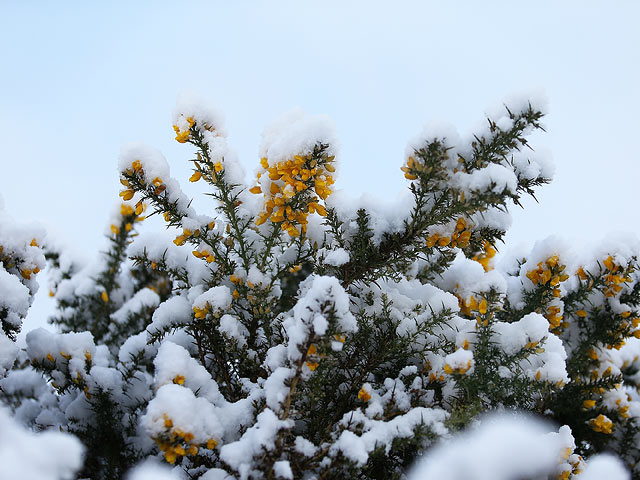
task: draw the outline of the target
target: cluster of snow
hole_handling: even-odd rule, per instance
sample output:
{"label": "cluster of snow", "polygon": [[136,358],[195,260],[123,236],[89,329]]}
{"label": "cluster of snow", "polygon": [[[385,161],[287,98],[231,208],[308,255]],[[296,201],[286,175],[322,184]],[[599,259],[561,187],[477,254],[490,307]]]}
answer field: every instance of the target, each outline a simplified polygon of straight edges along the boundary
{"label": "cluster of snow", "polygon": [[128,300],[115,312],[110,316],[114,321],[121,324],[127,322],[130,315],[137,313],[144,309],[155,309],[160,302],[160,296],[148,287],[137,292]]}
{"label": "cluster of snow", "polygon": [[15,422],[4,408],[0,408],[0,480],[12,480],[16,479],[33,480],[62,480],[75,478],[75,475],[82,466],[84,449],[80,441],[71,435],[53,431],[34,434],[24,429]]}
{"label": "cluster of snow", "polygon": [[45,234],[41,227],[34,224],[17,222],[4,211],[2,198],[0,196],[0,328],[0,374],[0,379],[12,365],[18,352],[12,341],[6,333],[12,332],[16,333],[20,331],[22,324],[39,286],[36,279],[36,274],[45,267],[45,260],[43,252],[40,246],[44,240]]}
{"label": "cluster of snow", "polygon": [[334,330],[339,333],[349,333],[357,331],[357,324],[355,318],[349,310],[349,297],[337,279],[333,277],[315,276],[309,276],[300,287],[300,299],[293,308],[292,316],[286,319],[283,323],[288,339],[287,353],[290,360],[294,362],[302,356],[301,346],[316,336],[324,336],[330,328],[328,314],[332,310],[335,321]]}
{"label": "cluster of snow", "polygon": [[184,249],[177,246],[173,243],[175,237],[169,233],[149,232],[144,232],[127,248],[127,255],[130,257],[146,257],[149,261],[159,265],[166,265],[167,270],[182,272],[192,280],[192,283],[197,284],[204,282],[210,274],[211,270],[207,267],[206,263],[196,258],[189,252]]}
{"label": "cluster of snow", "polygon": [[178,126],[180,131],[184,131],[190,128],[188,119],[191,119],[203,138],[208,147],[211,160],[214,164],[220,162],[224,169],[226,182],[239,185],[244,182],[245,172],[235,153],[229,146],[227,142],[227,134],[224,122],[224,115],[214,105],[191,93],[183,93],[179,98],[174,109],[173,117],[174,125]]}
{"label": "cluster of snow", "polygon": [[332,156],[337,154],[336,147],[338,143],[333,122],[325,115],[312,116],[307,114],[300,108],[296,108],[281,115],[265,128],[262,135],[262,141],[259,151],[259,156],[268,158],[270,163],[277,163],[292,159],[294,155],[309,155],[317,144],[323,144],[328,145],[327,155]]}
{"label": "cluster of snow", "polygon": [[128,143],[123,146],[120,153],[118,167],[120,172],[127,170],[131,170],[133,165],[136,161],[140,163],[142,168],[142,177],[145,184],[155,184],[152,182],[160,180],[162,185],[166,185],[166,194],[169,202],[175,203],[180,211],[188,214],[192,212],[189,206],[189,199],[181,190],[179,182],[170,176],[170,167],[165,157],[159,150],[141,143]]}
{"label": "cluster of snow", "polygon": [[333,444],[331,452],[334,456],[339,452],[354,462],[363,465],[367,462],[369,455],[373,450],[382,446],[389,450],[393,441],[398,438],[413,437],[415,428],[419,425],[428,427],[436,435],[444,435],[449,432],[443,424],[448,415],[444,410],[417,407],[410,410],[405,414],[397,417],[387,422],[370,419],[358,411],[349,413],[344,416],[342,421],[344,424],[361,423],[363,432],[360,436],[349,430],[343,431],[337,441]]}
{"label": "cluster of snow", "polygon": [[[464,479],[473,480],[511,480],[515,478],[544,478],[559,473],[568,448],[570,453],[575,445],[569,427],[562,427],[558,433],[553,432],[549,425],[525,414],[495,414],[481,419],[476,426],[468,431],[444,441],[429,450],[425,455],[414,467],[409,477],[410,480],[425,480],[429,479],[450,480]],[[576,478],[585,479],[607,478],[611,480],[628,480],[630,477],[617,459],[608,455],[595,456],[587,465],[587,469]]]}

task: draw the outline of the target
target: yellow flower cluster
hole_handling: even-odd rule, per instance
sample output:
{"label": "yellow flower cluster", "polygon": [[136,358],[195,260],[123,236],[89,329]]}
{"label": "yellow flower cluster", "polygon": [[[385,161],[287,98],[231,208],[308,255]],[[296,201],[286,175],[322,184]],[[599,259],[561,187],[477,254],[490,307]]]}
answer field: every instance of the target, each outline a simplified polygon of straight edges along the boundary
{"label": "yellow flower cluster", "polygon": [[[559,258],[557,255],[553,255],[544,262],[539,262],[536,269],[527,272],[526,276],[531,280],[534,285],[540,284],[545,285],[548,283],[554,288],[554,296],[558,297],[560,296],[559,283],[567,280],[570,276],[563,273],[566,267],[565,265],[559,265]],[[555,293],[556,289],[558,293]]]}
{"label": "yellow flower cluster", "polygon": [[466,365],[460,367],[454,368],[452,368],[449,364],[445,364],[443,368],[444,373],[450,375],[455,373],[456,374],[462,374],[466,373],[471,367],[473,361],[469,360]]}
{"label": "yellow flower cluster", "polygon": [[[617,408],[618,412],[622,418],[629,418],[629,414],[628,412],[629,408],[629,404],[622,405],[622,399],[620,398],[619,397],[616,401]],[[629,401],[631,399],[630,398],[628,394],[627,395]]]}
{"label": "yellow flower cluster", "polygon": [[548,307],[545,317],[549,322],[552,331],[561,328],[559,327],[565,328],[568,326],[568,322],[563,322],[563,318],[560,307],[552,305]]}
{"label": "yellow flower cluster", "polygon": [[621,266],[614,263],[612,256],[610,256],[602,262],[609,272],[604,276],[605,283],[607,287],[604,293],[606,297],[614,297],[621,291],[623,287],[621,284],[627,283],[633,280],[629,277],[624,275],[621,270]]}
{"label": "yellow flower cluster", "polygon": [[358,395],[358,399],[362,400],[363,402],[367,402],[372,398],[370,393],[363,387],[362,387],[359,392]]}
{"label": "yellow flower cluster", "polygon": [[201,319],[205,318],[210,309],[210,306],[208,302],[207,302],[203,308],[199,308],[195,306],[193,308],[194,315],[196,319]]}
{"label": "yellow flower cluster", "polygon": [[319,365],[319,361],[320,359],[318,354],[316,345],[313,344],[308,347],[307,353],[307,359],[306,364],[309,369],[313,372]]}
{"label": "yellow flower cluster", "polygon": [[609,418],[604,415],[600,414],[595,418],[590,420],[589,423],[592,429],[596,432],[607,434],[612,434],[613,422]]}
{"label": "yellow flower cluster", "polygon": [[472,233],[470,229],[467,229],[467,223],[465,219],[461,217],[457,221],[455,229],[451,236],[441,236],[437,233],[429,236],[426,241],[426,247],[432,248],[436,245],[443,247],[447,246],[465,248],[469,245],[470,238]]}
{"label": "yellow flower cluster", "polygon": [[[539,262],[536,268],[531,270],[526,273],[526,277],[535,285],[548,285],[552,287],[550,291],[552,296],[557,298],[561,297],[560,283],[569,279],[569,275],[564,273],[566,266],[560,263],[558,255],[552,255],[543,262]],[[549,305],[546,310],[545,317],[549,322],[552,331],[567,327],[569,322],[564,322],[560,307],[556,305]],[[584,311],[575,312],[579,316],[586,315]]]}
{"label": "yellow flower cluster", "polygon": [[567,480],[573,475],[578,475],[581,473],[584,462],[583,458],[579,455],[573,453],[573,447],[568,447],[564,449],[563,455],[561,461],[561,466],[562,470],[555,479],[560,480]]}
{"label": "yellow flower cluster", "polygon": [[416,173],[424,171],[424,165],[413,157],[409,156],[407,160],[406,165],[401,167],[401,171],[403,171],[405,178],[410,180],[414,180],[418,178]]}
{"label": "yellow flower cluster", "polygon": [[[123,203],[121,206],[120,213],[122,217],[132,217],[133,221],[139,222],[143,221],[145,217],[139,215],[146,209],[146,205],[141,201],[136,204],[135,208],[130,205]],[[109,227],[112,233],[117,236],[120,232],[120,226],[113,224]],[[132,231],[133,226],[132,222],[126,222],[124,227],[126,232]]]}
{"label": "yellow flower cluster", "polygon": [[474,295],[470,296],[468,301],[461,297],[457,295],[459,302],[460,310],[463,314],[467,316],[471,316],[474,312],[478,312],[483,315],[487,313],[487,307],[488,307],[486,299],[481,298],[480,302],[473,296]]}
{"label": "yellow flower cluster", "polygon": [[[144,172],[140,160],[136,160],[131,163],[131,168],[127,168],[124,173],[130,176],[135,175],[139,177],[139,181],[143,184],[145,183]],[[135,192],[131,187],[130,182],[125,178],[121,178],[120,183],[127,188],[119,193],[119,196],[123,198],[124,201],[128,201],[132,199],[135,193]],[[154,187],[154,194],[159,195],[166,190],[166,186],[160,177],[155,177],[151,182]],[[141,201],[136,204],[135,211],[138,216],[145,208]]]}
{"label": "yellow flower cluster", "polygon": [[31,275],[39,273],[40,271],[39,267],[35,267],[31,269],[29,268],[24,268],[20,270],[21,276],[27,280],[31,279]]}
{"label": "yellow flower cluster", "polygon": [[173,128],[176,134],[175,140],[181,143],[185,143],[189,140],[190,134],[190,130],[193,126],[195,124],[195,120],[191,117],[187,117],[186,120],[188,124],[188,128],[186,130],[182,131],[178,125],[173,125]]}
{"label": "yellow flower cluster", "polygon": [[[178,235],[173,241],[176,246],[180,246],[184,245],[189,238],[196,237],[200,237],[200,230],[196,229],[195,231],[185,228],[182,234]],[[199,256],[194,254],[195,257]],[[202,258],[204,257],[199,257]]]}
{"label": "yellow flower cluster", "polygon": [[199,251],[195,250],[191,253],[197,258],[204,259],[207,263],[211,263],[215,261],[215,257],[213,253],[207,250],[203,250]]}
{"label": "yellow flower cluster", "polygon": [[490,266],[490,262],[492,258],[496,255],[497,251],[487,240],[483,240],[483,252],[473,257],[472,260],[476,261],[481,264],[486,272],[490,271],[493,267]]}
{"label": "yellow flower cluster", "polygon": [[[15,267],[15,262],[10,255],[3,255],[4,246],[0,245],[0,262],[4,264],[5,268],[8,269]],[[40,272],[40,268],[36,266],[32,268],[23,267],[20,271],[21,276],[26,279],[31,279],[31,274],[36,274]],[[31,241],[30,246],[38,246],[37,242],[34,237]]]}
{"label": "yellow flower cluster", "polygon": [[[5,268],[8,269],[15,267],[15,260],[9,255],[3,255],[4,246],[0,245],[0,262],[4,264]],[[20,269],[20,273],[23,278],[29,280],[32,274],[37,274],[41,271],[38,266],[34,266],[30,268],[25,267]],[[31,240],[30,246],[38,246],[35,238]]]}
{"label": "yellow flower cluster", "polygon": [[164,452],[164,458],[169,464],[174,464],[179,457],[189,456],[193,456],[197,455],[200,449],[205,447],[210,450],[214,449],[219,444],[216,440],[212,438],[207,441],[206,444],[198,444],[193,442],[194,438],[193,434],[189,432],[185,432],[178,428],[173,428],[173,421],[165,413],[164,418],[164,426],[169,430],[168,434],[153,438],[161,452]]}
{"label": "yellow flower cluster", "polygon": [[[271,181],[269,191],[263,192],[261,187],[257,185],[251,188],[250,192],[256,194],[263,193],[265,198],[264,211],[259,214],[255,221],[256,225],[262,225],[268,218],[274,223],[280,223],[282,229],[294,237],[306,232],[308,215],[316,212],[324,217],[327,213],[325,207],[318,201],[325,200],[332,192],[330,186],[335,182],[331,174],[335,172],[335,168],[332,164],[335,157],[331,156],[324,157],[320,163],[310,155],[295,155],[294,158],[271,165],[266,157],[261,159],[261,164]],[[258,179],[263,174],[259,172]],[[301,195],[305,193],[310,193],[310,195]],[[300,231],[296,226],[300,224]]]}

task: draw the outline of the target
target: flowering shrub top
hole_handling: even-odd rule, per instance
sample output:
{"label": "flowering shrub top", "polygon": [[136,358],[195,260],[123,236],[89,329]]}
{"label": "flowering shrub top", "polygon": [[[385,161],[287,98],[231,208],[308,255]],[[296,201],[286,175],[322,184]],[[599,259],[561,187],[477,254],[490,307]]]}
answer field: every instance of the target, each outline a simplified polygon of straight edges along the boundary
{"label": "flowering shrub top", "polygon": [[[34,287],[32,276],[45,264],[38,240],[1,236],[0,357],[0,396],[22,423],[38,428],[55,427],[74,434],[87,446],[81,477],[117,478],[139,461],[154,456],[191,478],[400,478],[421,451],[475,421],[481,411],[524,408],[560,423],[557,459],[547,473],[565,479],[579,476],[585,457],[604,450],[615,451],[634,470],[638,457],[640,404],[637,399],[640,301],[636,243],[610,245],[582,259],[555,238],[538,244],[529,254],[496,262],[496,250],[510,223],[507,208],[551,179],[549,162],[528,148],[527,134],[541,128],[542,110],[531,102],[509,104],[467,142],[449,128],[429,129],[410,143],[402,170],[409,183],[409,195],[393,206],[354,202],[332,188],[339,161],[333,130],[326,119],[292,111],[266,130],[255,181],[245,186],[244,173],[228,144],[220,113],[188,98],[180,103],[173,118],[176,141],[195,147],[191,182],[205,182],[216,204],[210,216],[196,213],[159,151],[135,143],[124,148],[120,158],[121,200],[108,225],[109,247],[96,263],[84,267],[45,242],[44,252],[53,270],[50,287],[59,307],[52,321],[61,332],[29,331],[23,352],[13,343]],[[176,236],[136,235],[140,220],[159,213]]]}

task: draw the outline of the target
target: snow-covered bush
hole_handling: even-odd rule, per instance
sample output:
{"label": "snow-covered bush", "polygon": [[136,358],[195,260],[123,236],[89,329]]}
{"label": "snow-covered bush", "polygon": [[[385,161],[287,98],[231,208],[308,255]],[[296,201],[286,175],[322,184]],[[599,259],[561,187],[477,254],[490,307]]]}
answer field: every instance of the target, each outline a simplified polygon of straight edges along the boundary
{"label": "snow-covered bush", "polygon": [[[487,119],[486,126],[466,140],[449,127],[428,128],[408,145],[402,169],[410,187],[407,195],[393,204],[351,199],[332,188],[339,161],[331,122],[296,110],[283,116],[265,131],[256,178],[246,186],[244,172],[227,142],[221,114],[193,99],[182,99],[173,118],[177,141],[195,148],[191,182],[204,182],[216,203],[208,216],[196,212],[160,152],[140,144],[127,145],[120,156],[121,201],[108,222],[108,248],[89,266],[0,216],[0,398],[18,421],[36,430],[57,429],[74,434],[86,447],[80,478],[240,478],[403,478],[422,451],[428,458],[411,475],[415,478],[438,478],[447,458],[435,464],[429,454],[456,445],[460,456],[480,456],[497,434],[468,434],[480,447],[476,453],[454,443],[458,431],[477,425],[484,411],[525,410],[557,423],[556,431],[540,439],[539,426],[517,434],[511,423],[503,426],[507,439],[495,448],[539,452],[539,462],[509,463],[492,476],[487,458],[471,461],[463,478],[521,478],[542,473],[564,479],[581,477],[587,458],[600,452],[615,452],[637,478],[640,474],[640,403],[637,391],[640,379],[640,281],[637,262],[640,246],[634,241],[611,244],[582,257],[556,238],[538,243],[530,254],[496,261],[496,251],[511,221],[507,209],[552,178],[550,161],[530,149],[526,136],[542,127],[543,108],[535,102],[511,102]],[[39,329],[28,333],[24,350],[13,343],[36,287],[32,276],[44,266],[45,255],[51,268],[50,288],[59,308],[51,321],[59,333]],[[145,215],[162,215],[174,237],[136,232]],[[612,462],[598,457],[588,478]],[[450,467],[450,478],[462,478]]]}

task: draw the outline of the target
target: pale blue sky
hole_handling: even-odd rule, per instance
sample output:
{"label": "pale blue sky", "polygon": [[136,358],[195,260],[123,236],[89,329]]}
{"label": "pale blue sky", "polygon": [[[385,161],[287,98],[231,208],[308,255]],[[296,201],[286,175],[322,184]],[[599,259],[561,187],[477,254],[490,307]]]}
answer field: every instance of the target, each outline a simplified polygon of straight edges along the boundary
{"label": "pale blue sky", "polygon": [[574,1],[322,2],[10,2],[0,2],[0,194],[13,217],[54,225],[80,250],[90,254],[103,245],[102,235],[110,207],[118,201],[117,156],[122,143],[136,139],[160,148],[170,161],[173,175],[184,181],[185,189],[194,196],[199,190],[188,184],[190,149],[173,141],[171,112],[178,93],[188,88],[214,101],[226,114],[231,145],[238,151],[249,175],[254,171],[262,127],[280,113],[297,105],[312,113],[327,114],[334,119],[341,142],[342,166],[337,186],[358,194],[366,191],[392,199],[406,186],[400,168],[406,143],[430,120],[450,121],[463,133],[482,121],[484,109],[508,94],[535,87],[544,87],[549,98],[548,133],[536,139],[538,145],[551,149],[556,163],[556,181],[539,192],[540,205],[525,201],[526,211],[517,211],[508,242],[532,241],[554,233],[594,240],[613,230],[639,231],[635,196],[640,160],[636,143],[640,105],[640,2],[597,2]]}

